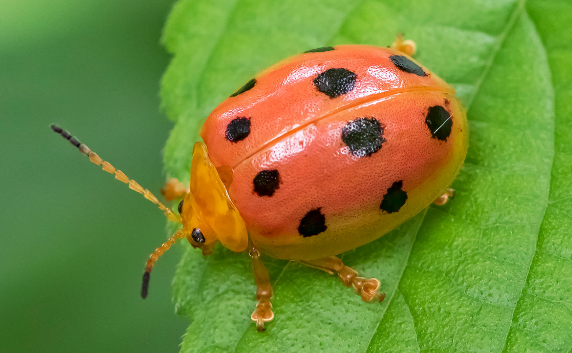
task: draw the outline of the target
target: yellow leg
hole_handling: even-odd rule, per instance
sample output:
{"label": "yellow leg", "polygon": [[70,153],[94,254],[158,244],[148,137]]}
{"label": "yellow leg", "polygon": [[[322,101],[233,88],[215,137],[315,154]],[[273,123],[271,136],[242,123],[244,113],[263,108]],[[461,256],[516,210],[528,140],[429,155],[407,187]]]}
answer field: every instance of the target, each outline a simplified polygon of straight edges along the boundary
{"label": "yellow leg", "polygon": [[332,257],[319,259],[308,261],[299,261],[302,263],[311,267],[317,268],[332,274],[336,273],[344,285],[348,287],[351,286],[355,289],[356,293],[360,295],[363,301],[368,302],[380,302],[384,300],[385,294],[378,291],[380,284],[379,280],[373,278],[367,279],[363,277],[359,277],[357,271],[343,264],[342,260],[334,256]]}
{"label": "yellow leg", "polygon": [[445,190],[442,195],[441,195],[436,199],[435,199],[433,203],[436,205],[441,206],[447,203],[449,199],[453,197],[454,195],[454,189],[450,188],[449,188]]}
{"label": "yellow leg", "polygon": [[414,55],[416,51],[416,45],[414,41],[410,40],[403,40],[403,34],[402,36],[401,34],[397,36],[396,41],[392,44],[392,48],[402,52],[410,56]]}
{"label": "yellow leg", "polygon": [[251,314],[251,319],[256,322],[257,331],[265,331],[264,324],[266,322],[272,321],[274,317],[270,300],[273,294],[273,292],[268,271],[260,259],[260,253],[256,249],[252,247],[249,254],[252,259],[253,269],[257,289],[256,294],[256,298],[258,302],[255,311]]}
{"label": "yellow leg", "polygon": [[164,196],[167,201],[170,201],[183,198],[186,194],[190,192],[189,188],[187,187],[176,178],[171,178],[161,190],[161,194]]}

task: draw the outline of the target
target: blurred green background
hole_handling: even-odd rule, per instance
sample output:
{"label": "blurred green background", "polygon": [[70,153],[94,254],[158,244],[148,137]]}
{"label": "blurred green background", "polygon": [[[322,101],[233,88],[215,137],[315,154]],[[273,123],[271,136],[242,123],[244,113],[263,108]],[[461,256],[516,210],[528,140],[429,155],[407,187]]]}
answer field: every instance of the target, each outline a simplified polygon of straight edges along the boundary
{"label": "blurred green background", "polygon": [[144,302],[139,296],[141,278],[147,256],[166,239],[165,219],[155,206],[97,167],[49,128],[50,123],[57,123],[70,131],[106,160],[157,194],[164,181],[162,169],[162,149],[172,125],[160,111],[158,93],[161,76],[170,59],[159,43],[163,25],[173,0],[136,1],[132,0],[0,0],[0,225],[0,352],[178,352],[178,345],[188,321],[175,315],[171,299],[171,280],[181,252],[176,247],[159,261],[153,273],[149,297]]}

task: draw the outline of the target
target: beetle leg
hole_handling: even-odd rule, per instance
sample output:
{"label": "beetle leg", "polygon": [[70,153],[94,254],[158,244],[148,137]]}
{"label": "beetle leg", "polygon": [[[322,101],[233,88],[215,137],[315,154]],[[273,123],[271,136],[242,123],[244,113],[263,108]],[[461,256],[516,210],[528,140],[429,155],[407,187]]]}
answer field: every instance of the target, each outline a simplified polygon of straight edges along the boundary
{"label": "beetle leg", "polygon": [[176,178],[171,178],[165,185],[161,190],[161,194],[164,196],[167,201],[171,201],[176,199],[180,199],[184,198],[190,191],[189,187],[185,188],[185,185]]}
{"label": "beetle leg", "polygon": [[398,34],[394,43],[392,43],[392,48],[402,52],[407,55],[412,56],[415,54],[416,50],[416,45],[414,41],[410,40],[403,40],[403,36],[401,33],[399,36]]}
{"label": "beetle leg", "polygon": [[273,292],[268,271],[260,259],[260,253],[253,246],[249,253],[252,260],[255,283],[257,287],[256,294],[256,298],[258,302],[255,311],[251,314],[251,319],[256,322],[257,331],[265,331],[264,323],[273,320],[274,316],[270,299],[273,294]]}
{"label": "beetle leg", "polygon": [[446,204],[450,198],[452,198],[454,195],[454,189],[450,188],[449,188],[445,190],[442,195],[441,195],[436,199],[435,199],[433,203],[436,205],[440,206]]}
{"label": "beetle leg", "polygon": [[355,289],[356,293],[360,295],[363,301],[368,302],[382,301],[385,297],[385,293],[379,293],[380,281],[374,278],[369,278],[359,277],[357,271],[343,264],[342,260],[337,257],[336,256],[308,261],[300,261],[301,263],[327,272],[333,275],[336,273],[344,285],[348,287],[351,286]]}

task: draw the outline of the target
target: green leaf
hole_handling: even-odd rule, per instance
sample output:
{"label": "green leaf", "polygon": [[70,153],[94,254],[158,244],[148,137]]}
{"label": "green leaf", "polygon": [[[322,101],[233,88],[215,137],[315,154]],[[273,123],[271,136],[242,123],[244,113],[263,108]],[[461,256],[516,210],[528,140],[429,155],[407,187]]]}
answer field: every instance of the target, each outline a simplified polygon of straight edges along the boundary
{"label": "green leaf", "polygon": [[572,220],[572,146],[568,141],[572,136],[572,66],[572,4],[565,0],[549,1],[481,0],[428,2],[423,0],[331,1],[179,0],[172,12],[165,29],[164,44],[174,55],[162,85],[163,105],[175,125],[165,149],[165,166],[169,175],[188,179],[192,146],[204,119],[215,106],[262,69],[286,57],[319,46],[353,43],[385,46],[391,44],[398,32],[418,43],[417,59],[453,85],[467,108],[470,127],[470,147],[465,165],[453,186],[457,196],[444,207],[433,206],[378,240],[342,255],[345,263],[366,275],[379,278],[387,297],[381,305],[366,304],[334,277],[293,262],[265,259],[275,287],[274,306],[276,317],[264,333],[257,332],[249,317],[255,306],[255,289],[248,256],[231,252],[219,246],[213,256],[203,257],[189,245],[174,279],[174,298],[178,312],[192,319],[182,344],[182,352],[383,351],[477,351],[482,352],[569,351],[572,347]]}

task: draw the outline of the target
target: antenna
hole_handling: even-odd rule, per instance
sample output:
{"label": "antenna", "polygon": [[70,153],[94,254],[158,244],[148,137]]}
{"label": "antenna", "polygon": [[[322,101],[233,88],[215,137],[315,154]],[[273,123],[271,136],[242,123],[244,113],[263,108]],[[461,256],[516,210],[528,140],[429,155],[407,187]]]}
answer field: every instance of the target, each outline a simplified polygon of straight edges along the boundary
{"label": "antenna", "polygon": [[79,141],[67,131],[56,125],[52,124],[51,129],[68,141],[74,146],[79,149],[80,152],[87,156],[92,163],[102,167],[103,170],[114,175],[116,179],[124,183],[128,184],[129,188],[143,195],[148,200],[157,205],[160,210],[164,212],[167,218],[171,221],[182,223],[180,216],[172,212],[171,209],[162,204],[149,190],[142,187],[134,180],[128,178],[122,171],[118,170],[108,162],[103,160],[87,146]]}
{"label": "antenna", "polygon": [[155,262],[179,239],[182,239],[186,237],[185,230],[181,229],[159,247],[151,254],[146,264],[146,266],[142,281],[141,296],[144,300],[147,297],[150,277],[151,272]]}

